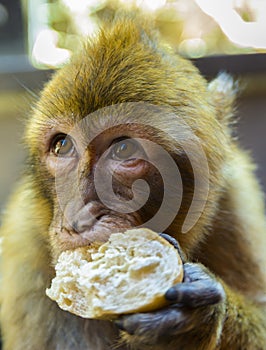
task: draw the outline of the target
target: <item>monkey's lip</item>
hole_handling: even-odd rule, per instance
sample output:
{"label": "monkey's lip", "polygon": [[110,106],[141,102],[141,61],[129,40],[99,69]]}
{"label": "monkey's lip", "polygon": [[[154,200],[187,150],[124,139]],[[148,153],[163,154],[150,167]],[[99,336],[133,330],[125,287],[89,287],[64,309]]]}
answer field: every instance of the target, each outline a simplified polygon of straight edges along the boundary
{"label": "monkey's lip", "polygon": [[[136,213],[124,214],[104,213],[104,212],[99,215],[98,215],[94,223],[87,232],[88,234],[96,232],[108,232],[109,234],[108,238],[107,239],[109,238],[110,234],[117,232],[124,232],[125,230],[133,228],[139,226],[141,223],[140,216]],[[85,231],[82,235],[87,235]]]}
{"label": "monkey's lip", "polygon": [[119,232],[124,232],[128,229],[130,229],[137,226],[135,221],[131,220],[125,217],[114,216],[105,214],[101,214],[97,219],[93,225],[90,228],[79,234],[84,238],[88,239],[90,242],[92,238],[94,242],[95,241],[101,241],[106,242],[109,238],[112,233]]}
{"label": "monkey's lip", "polygon": [[64,227],[58,228],[54,228],[50,234],[55,237],[57,246],[61,252],[70,249],[75,249],[80,247],[87,246],[95,242],[101,242],[103,243],[107,241],[112,233],[120,232],[124,233],[127,229],[131,229],[140,225],[136,219],[126,215],[122,217],[114,215],[101,214],[93,224],[84,231],[79,233],[72,229]]}

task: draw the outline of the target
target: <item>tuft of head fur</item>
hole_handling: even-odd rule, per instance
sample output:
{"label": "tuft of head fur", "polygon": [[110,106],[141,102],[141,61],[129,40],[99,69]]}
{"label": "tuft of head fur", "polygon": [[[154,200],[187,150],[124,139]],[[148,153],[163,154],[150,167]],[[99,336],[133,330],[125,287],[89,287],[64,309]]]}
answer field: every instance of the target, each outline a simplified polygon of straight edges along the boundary
{"label": "tuft of head fur", "polygon": [[211,103],[215,106],[217,118],[226,125],[231,122],[233,117],[235,113],[235,105],[234,103],[239,90],[238,82],[233,79],[232,76],[225,72],[221,72],[217,77],[208,84],[208,89],[210,93],[211,99]]}
{"label": "tuft of head fur", "polygon": [[104,107],[125,102],[145,102],[168,107],[182,118],[190,120],[190,124],[195,130],[199,129],[201,122],[210,124],[210,129],[216,122],[215,109],[208,104],[209,94],[207,87],[207,82],[192,63],[182,58],[169,48],[163,45],[151,29],[141,21],[128,17],[122,17],[109,24],[104,25],[97,37],[86,40],[81,50],[72,56],[71,62],[57,72],[44,90],[27,130],[26,143],[33,144],[32,135],[43,134],[42,123],[47,126],[47,120],[53,124],[54,119],[72,123],[74,118],[76,122],[91,113]]}

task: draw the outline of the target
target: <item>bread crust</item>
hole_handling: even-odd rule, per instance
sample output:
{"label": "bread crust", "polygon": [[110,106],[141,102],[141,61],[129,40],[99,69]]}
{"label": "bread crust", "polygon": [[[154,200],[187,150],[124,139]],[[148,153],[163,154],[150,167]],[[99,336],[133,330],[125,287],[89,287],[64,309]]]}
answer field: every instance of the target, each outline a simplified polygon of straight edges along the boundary
{"label": "bread crust", "polygon": [[109,319],[114,319],[122,314],[141,312],[146,312],[161,308],[167,304],[164,294],[171,286],[182,281],[183,277],[182,261],[176,248],[156,233],[148,229],[130,229],[123,233],[113,233],[107,242],[101,245],[97,244],[61,253],[56,268],[56,277],[52,280],[51,287],[45,291],[50,298],[58,303],[59,307],[84,318]]}

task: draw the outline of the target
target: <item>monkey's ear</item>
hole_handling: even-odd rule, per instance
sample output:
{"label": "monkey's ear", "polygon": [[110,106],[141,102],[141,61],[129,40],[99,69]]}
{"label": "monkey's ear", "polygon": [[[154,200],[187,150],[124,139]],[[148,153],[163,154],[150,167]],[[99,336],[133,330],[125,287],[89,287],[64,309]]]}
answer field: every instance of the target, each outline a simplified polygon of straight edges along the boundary
{"label": "monkey's ear", "polygon": [[223,123],[227,125],[230,123],[235,111],[235,100],[239,89],[238,82],[233,79],[228,73],[222,72],[213,80],[208,84],[208,88],[210,95],[210,99],[216,110],[217,118]]}

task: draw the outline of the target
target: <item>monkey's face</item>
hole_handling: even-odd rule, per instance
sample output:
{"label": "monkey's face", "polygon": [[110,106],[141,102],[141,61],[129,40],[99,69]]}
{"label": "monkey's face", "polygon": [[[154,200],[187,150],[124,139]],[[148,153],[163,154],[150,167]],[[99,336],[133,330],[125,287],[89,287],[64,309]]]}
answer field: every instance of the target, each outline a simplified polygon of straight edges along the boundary
{"label": "monkey's face", "polygon": [[[46,141],[46,146],[41,155],[43,185],[47,190],[53,203],[53,218],[50,228],[50,232],[56,256],[63,250],[89,244],[95,241],[106,241],[112,232],[122,232],[126,229],[142,225],[162,230],[168,227],[178,210],[173,204],[180,195],[181,184],[178,186],[178,169],[175,163],[163,145],[167,137],[161,131],[144,122],[141,115],[150,113],[150,118],[158,118],[160,112],[151,111],[145,105],[146,113],[143,111],[144,105],[125,104],[98,111],[71,124],[61,122],[51,128],[43,128],[43,137]],[[167,205],[160,212],[156,220],[151,222],[161,205],[166,192],[167,199]],[[173,184],[178,187],[173,190]]]}
{"label": "monkey's face", "polygon": [[209,171],[207,159],[200,140],[186,123],[166,108],[143,103],[125,103],[100,109],[83,118],[55,118],[45,122],[39,132],[38,139],[40,145],[38,162],[35,159],[35,169],[40,169],[37,178],[45,195],[49,197],[53,210],[53,217],[49,230],[55,259],[64,250],[86,245],[96,241],[105,242],[112,232],[122,232],[130,228],[142,226],[150,228],[158,232],[167,232],[177,237],[184,228],[188,227],[187,231],[196,224],[201,215],[209,196]]}

